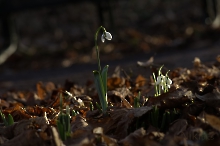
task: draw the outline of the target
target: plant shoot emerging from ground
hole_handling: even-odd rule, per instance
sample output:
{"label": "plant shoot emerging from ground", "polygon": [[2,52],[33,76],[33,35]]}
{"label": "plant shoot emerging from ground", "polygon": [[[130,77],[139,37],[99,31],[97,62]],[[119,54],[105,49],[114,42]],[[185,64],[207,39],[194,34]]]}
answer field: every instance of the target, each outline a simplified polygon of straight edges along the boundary
{"label": "plant shoot emerging from ground", "polygon": [[95,35],[95,44],[97,57],[98,63],[98,70],[94,70],[93,72],[95,79],[95,85],[97,90],[101,105],[103,114],[105,114],[107,110],[107,77],[108,65],[106,65],[103,69],[102,71],[101,67],[99,53],[99,47],[98,49],[97,39],[99,31],[102,30],[103,32],[102,37],[101,35],[101,40],[104,44],[105,39],[110,40],[112,39],[112,35],[108,32],[106,30],[103,26],[100,26],[96,32]]}
{"label": "plant shoot emerging from ground", "polygon": [[14,124],[14,120],[11,114],[8,114],[7,118],[4,114],[3,114],[1,110],[0,111],[0,116],[5,126],[9,126]]}

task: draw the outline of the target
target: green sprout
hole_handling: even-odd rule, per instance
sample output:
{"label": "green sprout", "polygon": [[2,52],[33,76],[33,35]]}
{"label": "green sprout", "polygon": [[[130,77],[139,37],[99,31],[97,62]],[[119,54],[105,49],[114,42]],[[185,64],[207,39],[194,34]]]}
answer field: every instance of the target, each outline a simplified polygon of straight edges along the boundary
{"label": "green sprout", "polygon": [[70,109],[68,105],[66,107],[66,113],[63,113],[62,108],[63,108],[62,104],[63,106],[62,101],[62,94],[60,97],[60,112],[58,116],[57,125],[58,131],[61,139],[64,141],[69,137],[70,137],[71,133],[70,122]]}
{"label": "green sprout", "polygon": [[0,115],[5,126],[9,126],[14,124],[14,120],[11,114],[7,114],[9,115],[6,117],[5,116],[0,110]]}
{"label": "green sprout", "polygon": [[138,96],[134,98],[134,108],[139,108],[140,106],[140,98],[141,92],[139,90],[138,95]]}
{"label": "green sprout", "polygon": [[150,113],[150,119],[151,125],[158,128],[159,126],[159,108],[156,106],[155,105],[152,109],[152,111]]}
{"label": "green sprout", "polygon": [[162,112],[157,106],[154,106],[150,112],[149,115],[149,121],[151,124],[153,126],[163,131],[166,131],[168,128],[170,123],[171,123],[178,118],[179,114],[179,113],[175,108],[172,110],[167,110]]}
{"label": "green sprout", "polygon": [[99,31],[102,30],[103,32],[102,37],[101,35],[101,40],[104,44],[105,39],[110,40],[112,39],[112,37],[110,33],[106,31],[106,29],[102,26],[100,26],[96,32],[95,37],[95,42],[96,50],[98,65],[98,70],[94,70],[93,73],[95,78],[95,82],[96,90],[97,90],[101,105],[102,109],[102,113],[105,114],[106,114],[107,110],[107,105],[108,107],[107,100],[107,77],[108,67],[110,66],[106,65],[103,69],[102,71],[101,67],[99,53],[99,51],[97,43],[97,39]]}
{"label": "green sprout", "polygon": [[90,111],[93,111],[94,109],[93,103],[91,101],[90,103]]}
{"label": "green sprout", "polygon": [[168,92],[168,90],[170,87],[172,83],[172,81],[169,77],[168,74],[169,70],[165,75],[165,77],[162,73],[161,70],[163,66],[163,65],[159,68],[158,72],[158,76],[157,79],[155,75],[153,72],[153,77],[155,84],[155,96],[157,96],[161,95],[161,88],[164,92],[164,93]]}
{"label": "green sprout", "polygon": [[99,104],[96,102],[96,106],[100,113],[101,111],[102,113],[102,110]]}

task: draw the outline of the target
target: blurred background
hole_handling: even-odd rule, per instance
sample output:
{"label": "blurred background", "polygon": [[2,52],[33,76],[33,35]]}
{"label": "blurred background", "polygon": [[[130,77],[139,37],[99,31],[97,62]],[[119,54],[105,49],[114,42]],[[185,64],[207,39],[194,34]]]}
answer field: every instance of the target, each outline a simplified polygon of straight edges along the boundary
{"label": "blurred background", "polygon": [[[113,37],[112,41],[107,41],[103,44],[99,39],[100,55],[102,65],[109,64],[113,66],[111,70],[118,65],[129,67],[135,66],[137,61],[147,61],[152,55],[155,61],[160,64],[164,64],[172,68],[180,66],[189,67],[192,63],[194,57],[199,57],[203,61],[214,61],[216,56],[220,53],[219,49],[220,43],[219,35],[220,17],[220,5],[218,0],[198,0],[194,1],[188,0],[122,0],[118,1],[114,0],[90,0],[84,1],[70,0],[47,2],[42,1],[36,2],[32,1],[31,4],[26,0],[7,0],[9,1],[0,0],[0,13],[1,18],[0,23],[0,87],[6,89],[10,88],[29,87],[38,81],[50,81],[58,83],[63,83],[65,79],[74,80],[80,82],[92,76],[92,70],[96,69],[96,55],[94,45],[94,35],[98,27],[102,25],[111,33]],[[9,53],[4,53],[7,49]]]}

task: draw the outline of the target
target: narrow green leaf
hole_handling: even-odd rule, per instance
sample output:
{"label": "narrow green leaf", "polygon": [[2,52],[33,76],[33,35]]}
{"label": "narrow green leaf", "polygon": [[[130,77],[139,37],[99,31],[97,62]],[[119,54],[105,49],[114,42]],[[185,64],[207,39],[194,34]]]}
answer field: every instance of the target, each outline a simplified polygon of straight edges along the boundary
{"label": "narrow green leaf", "polygon": [[155,119],[156,123],[156,127],[158,127],[159,123],[159,110],[156,104],[155,109],[155,115],[156,121]]}
{"label": "narrow green leaf", "polygon": [[134,108],[139,108],[140,106],[138,97],[135,97],[134,100]]}
{"label": "narrow green leaf", "polygon": [[64,118],[65,118],[66,132],[69,133],[70,133],[71,129],[70,131],[70,116],[66,114]]}
{"label": "narrow green leaf", "polygon": [[161,129],[165,130],[164,129],[166,124],[166,111],[163,115],[162,120]]}
{"label": "narrow green leaf", "polygon": [[103,69],[101,73],[102,80],[103,82],[104,92],[107,93],[107,77],[108,67],[110,66],[106,65]]}
{"label": "narrow green leaf", "polygon": [[99,104],[96,102],[96,106],[100,113],[101,111],[102,113],[102,110]]}
{"label": "narrow green leaf", "polygon": [[11,114],[9,114],[7,118],[8,127],[9,126],[14,124],[14,120]]}
{"label": "narrow green leaf", "polygon": [[72,110],[72,115],[73,117],[77,115],[78,114],[74,111],[76,110]]}
{"label": "narrow green leaf", "polygon": [[60,137],[63,141],[67,139],[66,138],[63,124],[58,120],[57,122],[57,126]]}
{"label": "narrow green leaf", "polygon": [[103,83],[102,78],[99,72],[100,71],[93,71],[93,72],[95,79],[95,84],[99,97],[102,108],[103,113],[106,113],[107,109],[107,101],[106,97],[105,88],[103,87]]}
{"label": "narrow green leaf", "polygon": [[4,114],[0,111],[0,114],[1,118],[5,125],[6,127],[8,124],[8,123],[6,119]]}
{"label": "narrow green leaf", "polygon": [[90,103],[90,111],[93,111],[94,109],[93,103],[91,101]]}

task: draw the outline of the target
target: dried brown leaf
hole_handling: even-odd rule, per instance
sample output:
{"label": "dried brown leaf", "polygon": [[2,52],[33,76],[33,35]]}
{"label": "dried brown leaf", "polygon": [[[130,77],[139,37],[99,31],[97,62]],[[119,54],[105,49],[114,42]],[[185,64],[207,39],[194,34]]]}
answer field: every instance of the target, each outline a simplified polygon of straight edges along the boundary
{"label": "dried brown leaf", "polygon": [[[110,99],[110,100],[114,101],[113,97],[114,98],[116,97],[120,98],[123,104],[126,108],[132,108],[132,106],[133,105],[129,104],[133,102],[133,95],[129,89],[127,88],[118,88],[112,91],[108,91],[108,96]],[[127,101],[127,99],[125,99],[127,96],[130,101]]]}
{"label": "dried brown leaf", "polygon": [[71,125],[71,131],[74,131],[78,129],[83,129],[89,131],[93,130],[92,129],[91,125],[90,127],[89,124],[85,121],[87,120],[80,115],[77,115],[77,116],[73,118]]}
{"label": "dried brown leaf", "polygon": [[146,83],[146,77],[145,79],[142,75],[138,75],[135,81],[136,85],[136,87],[141,87],[145,85]]}
{"label": "dried brown leaf", "polygon": [[216,90],[213,90],[213,92],[209,93],[206,94],[201,96],[202,95],[195,94],[197,98],[201,100],[206,102],[206,104],[212,107],[220,107],[220,92]]}
{"label": "dried brown leaf", "polygon": [[65,143],[66,145],[77,146],[92,146],[94,143],[94,138],[95,140],[93,133],[92,135],[92,131],[89,131],[85,129],[77,129],[74,131],[72,131],[71,138],[66,140]]}
{"label": "dried brown leaf", "polygon": [[110,77],[112,78],[108,78],[107,83],[108,90],[112,90],[123,86],[125,83],[125,78],[121,77]]}
{"label": "dried brown leaf", "polygon": [[42,82],[38,82],[36,85],[37,93],[38,97],[42,100],[46,97],[46,92],[45,87],[44,87]]}
{"label": "dried brown leaf", "polygon": [[30,129],[26,130],[24,130],[18,135],[9,141],[5,142],[7,143],[2,144],[2,146],[10,146],[14,145],[19,146],[35,146],[39,145],[41,146],[45,146],[47,145],[45,141],[43,141],[43,140],[39,135],[36,130]]}
{"label": "dried brown leaf", "polygon": [[164,133],[158,132],[156,131],[152,131],[154,132],[151,132],[147,134],[150,139],[157,141],[161,141],[164,137]]}
{"label": "dried brown leaf", "polygon": [[127,146],[135,146],[133,145],[138,146],[160,146],[160,144],[152,140],[147,138],[146,133],[146,131],[142,128],[139,129],[130,134],[126,137],[118,142],[120,145]]}
{"label": "dried brown leaf", "polygon": [[113,130],[116,139],[120,139],[124,138],[127,134],[127,130],[130,125],[134,119],[140,117],[145,114],[153,108],[151,107],[144,106],[146,107],[142,107],[133,109],[118,109],[110,112],[111,119],[105,124],[107,124],[105,128],[107,131],[105,132],[110,134]]}
{"label": "dried brown leaf", "polygon": [[138,61],[137,64],[140,66],[144,67],[148,67],[152,65],[154,61],[154,57],[150,57],[149,60],[148,60],[145,62]]}
{"label": "dried brown leaf", "polygon": [[6,108],[4,107],[8,108],[9,107],[9,103],[6,101],[2,99],[0,99],[0,107]]}
{"label": "dried brown leaf", "polygon": [[30,119],[33,123],[38,125],[38,126],[42,129],[40,130],[44,132],[48,126],[49,124],[49,120],[48,122],[46,111],[42,117],[37,117]]}
{"label": "dried brown leaf", "polygon": [[169,131],[170,134],[173,135],[179,136],[183,134],[184,134],[184,133],[187,128],[188,124],[187,120],[183,119],[177,119],[177,120],[173,122],[170,126]]}
{"label": "dried brown leaf", "polygon": [[167,108],[173,108],[180,107],[184,104],[189,102],[194,99],[194,96],[191,91],[188,90],[183,88],[184,89],[179,89],[171,88],[169,91],[169,92],[161,94],[160,96],[156,97],[154,97],[148,98],[148,100],[146,104],[147,105],[149,106],[159,104],[162,106],[160,107]]}
{"label": "dried brown leaf", "polygon": [[207,123],[212,127],[220,132],[220,118],[213,115],[212,115],[205,113],[204,114],[204,119],[206,123]]}

